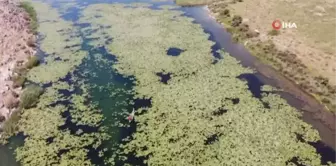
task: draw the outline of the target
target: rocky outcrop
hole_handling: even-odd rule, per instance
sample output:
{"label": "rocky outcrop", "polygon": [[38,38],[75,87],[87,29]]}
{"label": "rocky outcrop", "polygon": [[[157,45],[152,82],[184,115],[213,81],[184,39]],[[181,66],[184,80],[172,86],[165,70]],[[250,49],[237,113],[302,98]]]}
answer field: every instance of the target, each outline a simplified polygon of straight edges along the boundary
{"label": "rocky outcrop", "polygon": [[19,7],[19,0],[0,0],[0,117],[4,117],[8,118],[11,113],[11,111],[17,107],[19,101],[18,97],[21,92],[21,87],[13,87],[12,77],[14,76],[14,70],[17,65],[18,64],[26,62],[29,56],[33,56],[35,53],[34,47],[35,45],[35,37],[30,31],[29,27],[29,23],[30,19],[28,14],[23,9]]}

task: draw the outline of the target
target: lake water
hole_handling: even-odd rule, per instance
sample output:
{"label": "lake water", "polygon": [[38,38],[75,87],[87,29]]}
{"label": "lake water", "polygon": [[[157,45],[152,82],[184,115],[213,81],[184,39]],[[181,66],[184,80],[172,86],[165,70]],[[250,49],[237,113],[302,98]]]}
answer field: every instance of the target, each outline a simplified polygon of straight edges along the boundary
{"label": "lake water", "polygon": [[[129,112],[133,109],[151,107],[151,100],[147,99],[135,98],[130,92],[134,85],[132,77],[124,77],[116,72],[111,66],[119,61],[103,47],[94,48],[87,43],[92,39],[87,38],[84,33],[80,35],[84,40],[80,48],[89,52],[89,57],[86,58],[81,65],[77,67],[75,71],[70,73],[64,78],[58,81],[67,83],[76,87],[77,82],[72,80],[72,78],[78,78],[93,87],[90,91],[92,101],[98,103],[98,107],[101,109],[105,119],[103,125],[108,127],[108,130],[112,137],[100,148],[114,148],[120,143],[122,139],[130,135],[136,131],[136,125],[132,122],[129,127],[120,127],[116,125],[111,125],[117,121],[124,122],[126,117],[125,110]],[[218,56],[215,51],[222,48],[241,61],[244,66],[255,68],[259,71],[255,74],[248,74],[241,77],[248,81],[249,88],[255,97],[260,97],[260,87],[266,84],[283,88],[284,84],[299,91],[300,90],[285,79],[277,74],[266,65],[260,63],[245,50],[243,46],[232,42],[230,34],[226,32],[224,28],[214,20],[208,16],[206,9],[203,7],[190,7],[175,9],[186,11],[185,15],[194,18],[196,23],[201,24],[205,32],[210,33],[210,39],[216,42],[212,49],[214,57]],[[82,9],[89,5],[97,3],[123,3],[144,2],[152,4],[151,9],[158,10],[160,5],[174,5],[174,1],[155,2],[144,0],[79,0],[74,2],[73,6],[63,13],[63,19],[74,22],[76,26],[83,28],[90,25],[85,25],[77,23]],[[335,135],[322,122],[315,120],[310,113],[304,113],[304,120],[310,123],[319,131],[323,141],[329,146],[321,142],[312,143],[323,157],[324,162],[329,161],[335,162],[335,152],[330,146],[334,146]],[[0,147],[0,166],[14,166],[19,165],[16,161],[13,153],[16,146],[21,146],[23,138],[19,135],[11,139],[8,145]],[[87,126],[82,126],[71,123],[71,117],[67,111],[63,114],[67,119],[67,124],[61,127],[74,132],[81,128],[85,133],[95,132],[96,128],[91,128]],[[281,95],[292,105],[299,109],[304,105],[308,105],[311,100],[306,100],[298,99],[294,94],[282,92]],[[103,161],[98,155],[98,151],[90,148],[89,155],[93,163],[104,166]],[[166,52],[172,56],[177,56],[184,51],[177,48],[172,48]],[[143,159],[132,156],[128,156],[128,162],[137,165]],[[170,74],[157,73],[163,83],[170,79]],[[64,2],[60,1],[45,1],[51,4],[55,8],[60,8]],[[78,92],[74,91],[61,91],[63,95],[67,96]],[[42,52],[38,52],[40,57],[46,56]],[[60,101],[62,104],[67,105],[67,101]],[[46,84],[44,87],[52,86],[52,84]],[[123,165],[121,161],[117,164]],[[111,95],[112,92],[117,95]],[[310,108],[314,109],[319,106]],[[113,42],[113,38],[109,41]]]}

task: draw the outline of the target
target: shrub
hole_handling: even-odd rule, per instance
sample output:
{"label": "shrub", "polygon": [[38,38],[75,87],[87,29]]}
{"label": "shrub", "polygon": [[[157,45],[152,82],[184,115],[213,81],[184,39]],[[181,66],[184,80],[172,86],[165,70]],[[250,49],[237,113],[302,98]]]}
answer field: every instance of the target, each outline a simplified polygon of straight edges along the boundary
{"label": "shrub", "polygon": [[[265,51],[275,52],[276,50],[275,44],[272,42],[274,41],[268,40],[267,43],[266,42],[263,48],[264,52]],[[286,54],[285,52],[284,54]]]}
{"label": "shrub", "polygon": [[329,99],[325,98],[323,98],[322,101],[322,103],[326,104],[330,104],[331,103]]}
{"label": "shrub", "polygon": [[29,69],[30,69],[38,65],[39,64],[39,60],[37,56],[33,56],[29,58],[25,65],[26,68]]}
{"label": "shrub", "polygon": [[34,106],[38,103],[38,100],[40,96],[43,92],[43,89],[40,87],[36,85],[30,85],[26,87],[23,92],[20,99],[21,100],[20,107],[21,108],[30,108]]}
{"label": "shrub", "polygon": [[232,25],[234,27],[235,27],[239,26],[242,22],[242,17],[238,15],[235,15],[232,20],[231,26]]}
{"label": "shrub", "polygon": [[15,88],[22,87],[24,84],[26,80],[26,77],[25,76],[17,75],[18,76],[14,76],[12,79],[13,83],[13,87]]}
{"label": "shrub", "polygon": [[218,3],[218,8],[221,9],[226,9],[224,8],[228,7],[228,3],[220,3],[219,5]]}
{"label": "shrub", "polygon": [[238,43],[240,40],[240,36],[238,34],[234,34],[232,37],[233,42]]}
{"label": "shrub", "polygon": [[243,0],[232,0],[233,5],[234,4],[238,2],[243,2]]}
{"label": "shrub", "polygon": [[258,37],[259,35],[260,34],[254,31],[248,30],[246,33],[246,37],[249,38]]}
{"label": "shrub", "polygon": [[336,112],[336,104],[332,104],[334,105],[331,105],[331,110],[334,112]]}
{"label": "shrub", "polygon": [[227,27],[229,28],[226,28],[227,32],[232,34],[234,31],[235,30],[231,27]]}
{"label": "shrub", "polygon": [[5,134],[8,135],[13,135],[17,130],[17,126],[18,128],[17,124],[20,118],[20,112],[19,110],[15,110],[8,119],[8,120],[5,121],[3,125],[3,132],[7,133]]}
{"label": "shrub", "polygon": [[6,119],[4,116],[0,115],[0,123],[4,122]]}
{"label": "shrub", "polygon": [[272,29],[272,30],[268,32],[268,35],[272,36],[276,36],[280,34],[280,31],[278,30]]}
{"label": "shrub", "polygon": [[331,94],[336,94],[336,88],[332,86],[329,84],[328,83],[327,88]]}
{"label": "shrub", "polygon": [[225,16],[230,16],[230,12],[229,9],[224,9],[220,14],[220,15]]}
{"label": "shrub", "polygon": [[37,15],[35,10],[31,4],[30,2],[20,2],[20,7],[24,9],[28,14],[30,18],[30,28],[31,32],[35,34],[37,33],[38,25]]}
{"label": "shrub", "polygon": [[13,72],[19,75],[25,75],[27,72],[26,68],[20,66],[16,66],[13,70]]}
{"label": "shrub", "polygon": [[242,32],[246,32],[249,31],[249,25],[244,23],[243,23],[239,25],[238,30]]}

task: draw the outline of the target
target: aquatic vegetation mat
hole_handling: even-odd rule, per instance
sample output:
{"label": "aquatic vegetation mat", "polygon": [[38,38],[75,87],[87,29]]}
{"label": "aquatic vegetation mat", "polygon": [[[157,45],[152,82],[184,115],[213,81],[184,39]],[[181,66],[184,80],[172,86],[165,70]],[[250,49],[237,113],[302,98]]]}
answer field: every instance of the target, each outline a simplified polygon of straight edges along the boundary
{"label": "aquatic vegetation mat", "polygon": [[[296,157],[298,163],[308,165],[321,165],[320,156],[308,142],[313,142],[320,139],[318,133],[309,125],[300,120],[300,113],[285,102],[280,96],[270,93],[264,93],[261,100],[254,98],[248,88],[247,82],[241,80],[237,77],[245,73],[253,73],[251,69],[244,68],[232,57],[221,50],[220,54],[223,58],[214,65],[211,47],[214,43],[208,40],[209,35],[204,33],[200,25],[192,23],[193,19],[182,16],[183,12],[167,10],[153,10],[143,7],[126,8],[121,4],[98,4],[89,6],[82,12],[81,23],[91,23],[90,27],[83,28],[82,32],[94,40],[89,43],[96,48],[103,46],[118,59],[118,63],[113,66],[118,72],[127,76],[134,76],[136,80],[135,92],[137,97],[151,99],[152,105],[147,111],[136,116],[137,127],[136,132],[121,146],[125,155],[135,153],[137,157],[144,157],[147,165],[283,165]],[[185,51],[174,57],[166,55],[168,48],[179,48]],[[172,73],[167,84],[161,82],[156,73]],[[106,44],[106,39],[113,39],[112,43]],[[301,135],[303,140],[298,139],[297,135]],[[267,108],[263,107],[265,103],[269,104]],[[271,88],[265,86],[266,90]]]}
{"label": "aquatic vegetation mat", "polygon": [[[106,132],[106,127],[101,125],[104,118],[96,103],[90,101],[90,85],[85,83],[85,79],[78,80],[78,76],[74,76],[74,71],[83,61],[88,53],[87,51],[81,49],[82,40],[72,23],[64,21],[59,15],[58,11],[52,8],[48,4],[34,2],[33,4],[37,11],[40,23],[40,32],[43,37],[40,44],[43,51],[47,53],[43,64],[30,70],[28,74],[29,79],[37,83],[44,83],[53,82],[50,86],[44,89],[44,93],[40,96],[40,100],[36,103],[35,107],[24,109],[19,120],[18,129],[25,137],[23,145],[15,150],[16,154],[16,159],[23,165],[93,165],[89,155],[90,151],[97,150],[97,153],[103,153],[99,148],[104,141],[109,140],[109,136]],[[58,81],[68,75],[73,76],[72,80]],[[58,58],[62,60],[54,60]]]}
{"label": "aquatic vegetation mat", "polygon": [[38,66],[32,69],[28,74],[28,79],[34,82],[39,83],[45,83],[54,82],[66,76],[68,72],[73,70],[77,66],[81,63],[83,58],[87,56],[86,52],[80,50],[81,46],[82,40],[79,36],[77,28],[72,25],[74,23],[63,20],[57,10],[52,8],[48,4],[35,2],[31,4],[33,4],[35,8],[38,15],[39,25],[39,32],[42,37],[40,47],[41,50],[45,52],[48,56],[44,59],[45,63]]}
{"label": "aquatic vegetation mat", "polygon": [[[49,88],[46,91],[41,97],[43,99],[36,108],[26,109],[23,113],[19,122],[19,131],[23,132],[27,137],[23,146],[16,149],[16,158],[23,165],[93,165],[87,155],[89,146],[97,148],[102,142],[104,140],[108,139],[108,135],[104,133],[102,127],[100,132],[84,133],[79,129],[74,135],[69,129],[61,130],[60,126],[65,125],[67,117],[63,117],[61,114],[69,110],[74,117],[82,117],[80,118],[74,118],[73,123],[85,125],[92,127],[98,127],[102,120],[102,116],[99,111],[97,111],[94,104],[86,102],[84,106],[84,103],[89,94],[85,93],[77,95],[76,94],[67,97],[60,95],[58,92],[60,86]],[[70,107],[66,107],[63,105],[50,106],[50,104],[63,98],[66,98],[71,101]],[[81,87],[84,92],[86,88],[83,84]]]}

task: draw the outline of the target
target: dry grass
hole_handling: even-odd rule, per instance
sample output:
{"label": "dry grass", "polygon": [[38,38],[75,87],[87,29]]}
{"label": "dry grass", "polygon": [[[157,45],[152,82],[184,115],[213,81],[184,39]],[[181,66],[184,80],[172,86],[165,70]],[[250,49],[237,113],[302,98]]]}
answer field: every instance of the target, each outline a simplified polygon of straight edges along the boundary
{"label": "dry grass", "polygon": [[[335,18],[335,1],[331,0],[327,0],[322,2],[318,0],[281,0],[259,0],[257,1],[244,1],[240,3],[229,4],[229,9],[235,14],[241,15],[251,28],[259,30],[261,34],[259,38],[263,41],[266,41],[270,39],[276,44],[277,48],[283,51],[287,50],[296,54],[301,61],[317,75],[321,75],[328,78],[331,83],[335,85],[334,73],[336,71],[334,63],[336,61],[335,52],[336,54],[335,47],[336,43],[335,38],[335,29],[336,25]],[[298,27],[297,29],[282,29],[280,34],[276,37],[269,36],[267,34],[271,28],[271,24],[275,19],[279,19],[285,21],[295,22]],[[225,0],[217,0],[217,2],[222,2]]]}

